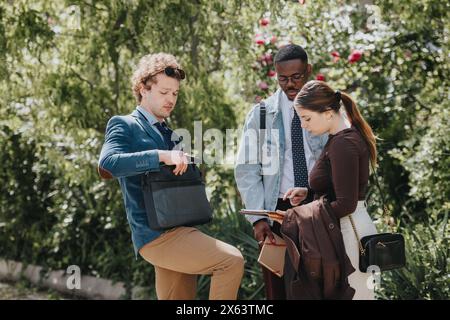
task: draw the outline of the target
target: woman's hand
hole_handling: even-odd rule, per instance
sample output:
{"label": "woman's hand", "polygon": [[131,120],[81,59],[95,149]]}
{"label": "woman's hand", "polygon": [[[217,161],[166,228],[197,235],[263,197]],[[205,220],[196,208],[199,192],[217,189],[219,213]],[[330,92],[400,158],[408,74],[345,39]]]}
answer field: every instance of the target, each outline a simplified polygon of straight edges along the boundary
{"label": "woman's hand", "polygon": [[296,188],[291,188],[287,191],[283,197],[283,200],[289,199],[292,206],[298,206],[301,202],[307,198],[308,193],[308,189],[303,187],[294,187]]}
{"label": "woman's hand", "polygon": [[158,150],[159,160],[167,165],[174,165],[176,166],[173,172],[176,175],[185,173],[188,167],[189,161],[186,153],[181,152],[183,151],[171,150]]}

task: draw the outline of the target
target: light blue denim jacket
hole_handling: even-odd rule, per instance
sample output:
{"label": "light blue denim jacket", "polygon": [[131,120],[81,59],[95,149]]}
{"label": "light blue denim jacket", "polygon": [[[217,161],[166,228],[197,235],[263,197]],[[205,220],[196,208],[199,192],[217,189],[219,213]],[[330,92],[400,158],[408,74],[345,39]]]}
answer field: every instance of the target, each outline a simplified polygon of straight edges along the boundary
{"label": "light blue denim jacket", "polygon": [[[235,179],[240,193],[246,209],[256,209],[275,210],[280,189],[281,180],[284,157],[285,143],[283,120],[280,104],[283,92],[279,88],[276,93],[271,96],[264,101],[266,106],[266,131],[264,135],[264,139],[252,140],[251,138],[256,136],[248,133],[259,132],[260,124],[260,103],[254,106],[247,116],[243,130],[237,158],[237,163],[235,167]],[[305,140],[311,150],[314,162],[318,159],[328,139],[328,135],[316,136],[312,136],[308,131],[304,130]],[[269,150],[270,154],[266,158],[261,161],[258,157],[256,150],[261,150],[261,145],[259,141],[263,142],[263,150]],[[259,216],[255,216],[247,215],[247,220],[252,223],[262,218]],[[311,171],[312,167],[308,166],[308,171]],[[264,154],[269,151],[263,151]]]}

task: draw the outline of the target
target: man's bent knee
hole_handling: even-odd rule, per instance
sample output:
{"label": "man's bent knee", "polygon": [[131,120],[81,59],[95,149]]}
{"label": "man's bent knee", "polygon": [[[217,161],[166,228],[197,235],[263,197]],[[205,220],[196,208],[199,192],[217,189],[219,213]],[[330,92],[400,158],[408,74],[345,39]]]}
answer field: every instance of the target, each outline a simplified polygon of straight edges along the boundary
{"label": "man's bent knee", "polygon": [[229,260],[228,258],[229,264],[229,268],[235,270],[235,272],[243,272],[245,262],[241,252],[236,248],[234,246],[233,249],[229,256]]}

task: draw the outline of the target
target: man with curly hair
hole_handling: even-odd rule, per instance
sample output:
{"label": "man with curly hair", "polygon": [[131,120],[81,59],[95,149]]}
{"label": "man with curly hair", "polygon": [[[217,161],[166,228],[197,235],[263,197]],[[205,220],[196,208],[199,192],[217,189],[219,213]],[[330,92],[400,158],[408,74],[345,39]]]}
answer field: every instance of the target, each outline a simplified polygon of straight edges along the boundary
{"label": "man with curly hair", "polygon": [[186,75],[173,55],[162,53],[145,55],[140,61],[132,77],[132,90],[139,106],[129,115],[112,117],[107,124],[105,139],[99,162],[99,173],[104,179],[118,178],[123,195],[127,217],[130,225],[136,257],[138,253],[155,268],[156,291],[158,299],[195,299],[198,274],[212,275],[209,299],[236,299],[242,276],[244,261],[241,253],[237,248],[207,235],[192,227],[177,227],[163,233],[149,228],[141,186],[142,175],[146,172],[159,171],[160,163],[175,165],[174,174],[181,175],[188,169],[188,159],[182,151],[174,150],[177,141],[172,140],[172,131],[165,122],[175,107],[180,87],[180,82]]}

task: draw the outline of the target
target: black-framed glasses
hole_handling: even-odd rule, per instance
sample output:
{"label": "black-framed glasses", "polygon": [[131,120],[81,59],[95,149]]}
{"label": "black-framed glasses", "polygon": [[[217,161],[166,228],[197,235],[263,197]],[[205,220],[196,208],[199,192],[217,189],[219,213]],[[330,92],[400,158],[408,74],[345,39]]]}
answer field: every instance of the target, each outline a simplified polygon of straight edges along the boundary
{"label": "black-framed glasses", "polygon": [[292,82],[297,82],[306,79],[307,73],[307,71],[303,72],[305,73],[296,73],[290,76],[278,76],[277,78],[279,83],[282,84],[287,84],[291,78]]}
{"label": "black-framed glasses", "polygon": [[186,75],[184,70],[178,68],[174,68],[169,66],[165,68],[164,71],[165,74],[170,77],[174,77],[178,78],[182,80],[185,79]]}

